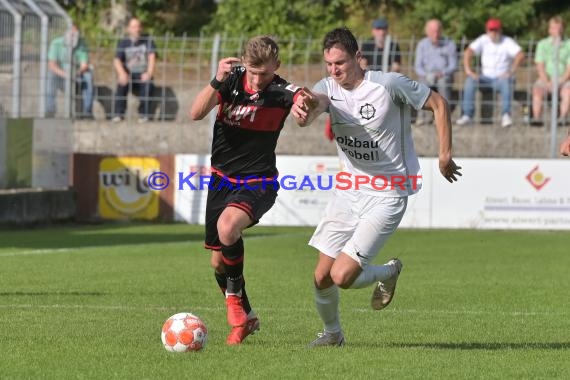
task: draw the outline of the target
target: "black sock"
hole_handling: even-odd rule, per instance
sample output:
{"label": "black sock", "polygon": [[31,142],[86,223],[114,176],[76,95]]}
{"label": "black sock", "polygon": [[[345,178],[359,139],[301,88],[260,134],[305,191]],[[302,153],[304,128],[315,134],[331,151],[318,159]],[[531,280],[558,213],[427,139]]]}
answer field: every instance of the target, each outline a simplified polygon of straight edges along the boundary
{"label": "black sock", "polygon": [[225,273],[220,273],[216,271],[215,272],[215,278],[222,293],[225,296],[227,281]]}
{"label": "black sock", "polygon": [[239,294],[243,287],[243,269],[244,249],[242,237],[240,239],[230,246],[222,245],[222,253],[225,266],[225,270],[227,281],[227,292],[231,294]]}
{"label": "black sock", "polygon": [[[244,309],[244,311],[248,314],[250,313],[251,309],[252,309],[246,292],[245,283],[245,279],[243,279],[242,282],[242,301]],[[223,295],[225,296],[227,281],[225,274],[215,272],[215,277],[218,284]]]}

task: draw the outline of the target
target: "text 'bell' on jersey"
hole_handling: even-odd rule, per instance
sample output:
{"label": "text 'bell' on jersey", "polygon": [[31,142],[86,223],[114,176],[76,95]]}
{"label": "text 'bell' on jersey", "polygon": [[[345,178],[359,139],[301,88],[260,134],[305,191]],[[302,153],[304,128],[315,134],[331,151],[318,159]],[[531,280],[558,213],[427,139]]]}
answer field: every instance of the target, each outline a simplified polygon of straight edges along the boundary
{"label": "text 'bell' on jersey", "polygon": [[[389,184],[380,190],[371,183],[361,185],[361,190],[372,195],[385,196],[406,196],[416,193],[421,187],[421,176],[418,158],[415,152],[411,131],[411,107],[421,109],[429,97],[430,89],[426,86],[400,74],[375,71],[366,71],[363,82],[350,91],[343,88],[330,77],[322,79],[314,87],[315,92],[326,94],[330,100],[329,113],[339,155],[345,170],[355,176],[361,175],[370,177],[381,176],[389,179],[397,178],[396,184]],[[405,178],[405,182],[402,186],[401,178]]]}
{"label": "text 'bell' on jersey", "polygon": [[223,84],[218,93],[219,106],[214,128],[212,146],[211,165],[229,177],[244,177],[249,175],[264,176],[273,176],[277,174],[275,151],[278,138],[281,130],[293,104],[295,97],[301,89],[276,75],[271,83],[264,89],[258,92],[251,90],[247,85],[245,67],[235,67],[229,77]]}

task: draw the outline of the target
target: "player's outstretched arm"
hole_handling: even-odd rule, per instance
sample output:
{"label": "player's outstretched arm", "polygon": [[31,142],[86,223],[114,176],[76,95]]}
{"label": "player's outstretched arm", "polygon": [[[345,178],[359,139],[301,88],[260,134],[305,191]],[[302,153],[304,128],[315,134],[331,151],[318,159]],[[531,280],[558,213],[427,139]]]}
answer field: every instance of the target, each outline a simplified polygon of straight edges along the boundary
{"label": "player's outstretched arm", "polygon": [[224,58],[219,61],[218,69],[216,75],[211,83],[207,84],[199,93],[193,102],[189,113],[192,120],[201,120],[215,107],[218,102],[217,93],[223,82],[229,77],[232,67],[232,63],[240,62],[240,59],[235,57],[227,57],[229,58]]}
{"label": "player's outstretched arm", "polygon": [[460,170],[462,168],[456,165],[452,158],[452,131],[451,118],[448,104],[445,98],[432,90],[423,108],[428,110],[433,111],[437,131],[439,140],[439,166],[441,174],[450,182],[457,181],[457,177],[461,175]]}
{"label": "player's outstretched arm", "polygon": [[314,119],[327,109],[330,102],[326,94],[316,93],[311,92],[306,86],[300,93],[291,109],[291,113],[299,126],[304,127],[310,125]]}

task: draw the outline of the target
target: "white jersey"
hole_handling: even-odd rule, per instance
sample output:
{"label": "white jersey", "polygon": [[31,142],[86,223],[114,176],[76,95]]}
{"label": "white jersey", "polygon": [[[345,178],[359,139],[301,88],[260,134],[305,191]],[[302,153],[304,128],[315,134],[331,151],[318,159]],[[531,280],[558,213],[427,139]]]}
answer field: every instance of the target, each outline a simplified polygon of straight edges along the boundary
{"label": "white jersey", "polygon": [[[422,108],[430,93],[430,89],[426,86],[400,74],[377,71],[367,71],[361,84],[353,90],[346,90],[329,77],[321,80],[314,87],[315,92],[326,94],[330,100],[329,112],[338,152],[342,165],[353,177],[362,176],[381,178],[374,187],[372,183],[360,185],[359,190],[371,195],[391,197],[407,196],[418,192],[422,184],[419,163],[412,140],[410,115],[411,106],[418,110]],[[383,186],[384,177],[391,183]]]}
{"label": "white jersey", "polygon": [[495,43],[487,34],[483,34],[475,40],[468,47],[473,50],[476,55],[481,55],[481,73],[485,76],[492,78],[497,78],[510,70],[511,63],[516,55],[521,51],[521,47],[511,38],[506,36],[501,36],[499,42]]}

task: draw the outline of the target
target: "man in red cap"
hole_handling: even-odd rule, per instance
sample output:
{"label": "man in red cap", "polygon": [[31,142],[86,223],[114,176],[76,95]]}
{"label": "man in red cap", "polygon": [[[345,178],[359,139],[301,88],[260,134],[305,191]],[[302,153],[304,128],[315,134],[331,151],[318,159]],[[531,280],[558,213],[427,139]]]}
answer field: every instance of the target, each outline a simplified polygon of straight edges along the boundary
{"label": "man in red cap", "polygon": [[[511,99],[515,80],[514,75],[518,67],[524,58],[524,54],[520,46],[511,38],[502,34],[502,25],[500,19],[492,18],[486,22],[486,33],[480,36],[469,45],[464,54],[464,69],[467,76],[463,90],[462,117],[457,121],[457,125],[467,125],[472,123],[475,109],[474,104],[475,95],[477,88],[488,88],[501,94],[502,109],[501,127],[508,127],[512,125],[511,108]],[[481,55],[481,70],[480,74],[473,70],[471,63],[473,55]]]}

